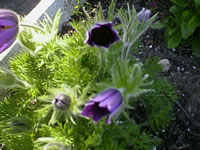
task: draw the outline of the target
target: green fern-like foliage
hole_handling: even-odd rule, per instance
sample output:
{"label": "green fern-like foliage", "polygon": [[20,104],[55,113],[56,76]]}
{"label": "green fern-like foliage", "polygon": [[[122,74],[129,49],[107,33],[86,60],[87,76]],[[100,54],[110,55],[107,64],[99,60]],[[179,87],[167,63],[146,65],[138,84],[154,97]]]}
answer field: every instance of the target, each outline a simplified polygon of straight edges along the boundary
{"label": "green fern-like foliage", "polygon": [[[25,137],[30,139],[26,141],[34,142],[35,138],[43,137],[36,132],[40,126],[40,122],[42,115],[34,112],[40,106],[40,102],[37,97],[48,93],[48,88],[55,88],[59,86],[64,83],[71,87],[75,85],[79,85],[82,88],[89,84],[94,82],[97,73],[96,71],[98,67],[97,54],[95,50],[85,45],[84,41],[86,29],[84,29],[82,24],[80,23],[73,22],[74,28],[75,26],[78,30],[71,36],[60,37],[53,32],[53,36],[48,40],[44,42],[39,42],[34,38],[36,33],[38,38],[38,36],[49,36],[50,31],[55,31],[56,25],[60,15],[57,14],[57,19],[54,19],[54,21],[44,21],[42,24],[43,30],[49,34],[44,34],[38,31],[32,31],[33,29],[28,28],[23,32],[19,33],[23,40],[23,45],[28,46],[29,44],[28,51],[23,51],[15,57],[10,61],[10,67],[12,71],[20,80],[25,81],[31,85],[31,87],[27,89],[14,89],[4,100],[0,102],[0,106],[2,109],[0,111],[0,121],[2,122],[13,117],[27,115],[34,123],[34,130],[31,131],[31,133],[23,133],[24,139],[22,139],[20,134],[14,135],[10,135],[6,133],[2,135],[0,139],[0,143],[4,144],[10,149],[20,149],[20,144],[24,142]],[[32,149],[34,143],[28,144],[21,149]],[[1,131],[5,128],[0,126]],[[16,144],[13,144],[14,140]],[[18,144],[19,142],[19,146],[15,146]],[[27,36],[28,38],[24,38]]]}
{"label": "green fern-like foliage", "polygon": [[[82,118],[79,118],[76,123],[78,123],[76,125],[71,122],[63,124],[59,124],[53,128],[49,126],[44,125],[38,130],[38,134],[41,136],[35,141],[36,143],[35,147],[39,148],[43,147],[48,144],[53,143],[59,143],[64,147],[70,147],[71,149],[78,150],[87,150],[91,148],[93,146],[97,146],[101,144],[101,135],[103,132],[102,124],[97,124],[99,125],[92,123],[92,122]],[[51,140],[49,140],[45,137],[51,137]]]}
{"label": "green fern-like foliage", "polygon": [[30,131],[28,134],[28,132],[16,134],[12,134],[7,131],[10,130],[12,131],[12,128],[9,129],[9,126],[4,126],[5,122],[6,122],[13,117],[18,116],[27,116],[32,119],[33,121],[35,117],[33,112],[36,106],[30,99],[27,99],[27,93],[23,91],[13,91],[10,96],[9,94],[4,100],[0,101],[0,133],[1,131],[0,138],[0,142],[1,144],[5,144],[6,149],[13,150],[22,150],[33,149],[33,139],[32,134]]}
{"label": "green fern-like foliage", "polygon": [[148,95],[149,96],[144,96],[144,101],[146,109],[146,114],[148,118],[150,127],[155,131],[158,131],[165,128],[169,125],[173,118],[173,102],[176,101],[177,97],[177,94],[174,87],[173,86],[169,84],[167,80],[163,80],[159,79],[153,84],[153,88],[155,91],[155,92]]}
{"label": "green fern-like foliage", "polygon": [[[73,22],[73,26],[78,30],[71,36],[60,37],[56,35],[49,41],[45,43],[38,45],[39,49],[36,49],[30,52],[31,51],[24,52],[12,59],[10,63],[11,70],[21,79],[26,81],[34,87],[38,95],[44,94],[49,87],[56,87],[63,83],[72,86],[77,85],[84,86],[94,81],[98,64],[96,57],[96,52],[94,49],[90,48],[84,44],[85,33],[85,29],[78,23]],[[42,23],[46,32],[47,28],[49,31],[49,27],[45,27],[45,23]],[[23,36],[27,36],[25,34],[30,32],[22,32]],[[49,22],[46,22],[46,26],[49,26]],[[54,22],[51,28],[55,28]],[[33,39],[29,41],[27,40],[29,42],[33,41]],[[33,43],[37,43],[35,40]],[[24,43],[27,41],[23,41]]]}
{"label": "green fern-like foliage", "polygon": [[33,149],[33,138],[31,134],[22,134],[13,136],[12,134],[3,133],[3,135],[1,131],[0,139],[0,143],[3,144],[5,144],[5,149],[8,150],[26,150],[30,149],[29,150]]}
{"label": "green fern-like foliage", "polygon": [[161,141],[157,138],[152,138],[152,135],[149,133],[145,131],[141,131],[141,130],[140,126],[133,124],[128,123],[124,123],[117,125],[113,125],[104,127],[104,132],[102,138],[102,144],[98,147],[94,149],[103,150],[103,149],[107,150],[111,150],[109,149],[116,150],[123,150],[127,149],[134,150],[149,150],[151,149]]}
{"label": "green fern-like foliage", "polygon": [[145,72],[150,74],[150,79],[154,81],[154,82],[151,86],[151,88],[155,91],[151,93],[142,97],[144,106],[145,107],[146,115],[148,122],[150,126],[154,131],[158,131],[165,128],[169,125],[173,118],[173,105],[174,103],[177,99],[177,95],[175,87],[173,86],[165,79],[158,77],[158,72],[161,71],[161,67],[158,63],[158,59],[156,58],[147,58],[144,65],[145,71]]}

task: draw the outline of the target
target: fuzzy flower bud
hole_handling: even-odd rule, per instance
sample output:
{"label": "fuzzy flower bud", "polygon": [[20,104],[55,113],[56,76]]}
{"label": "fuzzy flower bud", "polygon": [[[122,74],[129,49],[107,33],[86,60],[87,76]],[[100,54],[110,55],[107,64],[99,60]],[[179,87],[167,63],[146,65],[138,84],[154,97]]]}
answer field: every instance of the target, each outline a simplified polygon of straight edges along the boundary
{"label": "fuzzy flower bud", "polygon": [[147,22],[147,21],[150,17],[151,11],[144,8],[138,13],[138,15],[137,16],[139,21],[141,22],[145,22],[143,23]]}
{"label": "fuzzy flower bud", "polygon": [[68,96],[64,94],[60,93],[61,94],[56,95],[52,102],[52,103],[56,109],[63,110],[65,110],[69,108],[71,103],[71,98]]}

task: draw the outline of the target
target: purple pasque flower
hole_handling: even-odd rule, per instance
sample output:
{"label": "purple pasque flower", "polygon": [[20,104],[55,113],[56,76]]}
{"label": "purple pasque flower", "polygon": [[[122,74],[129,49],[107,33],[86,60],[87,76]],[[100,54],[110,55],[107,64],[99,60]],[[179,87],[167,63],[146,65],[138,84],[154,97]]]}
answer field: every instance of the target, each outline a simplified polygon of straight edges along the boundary
{"label": "purple pasque flower", "polygon": [[18,23],[18,18],[15,12],[14,12],[10,10],[4,9],[0,9],[0,53],[4,51],[12,45],[12,44],[15,40],[17,36],[19,30]]}
{"label": "purple pasque flower", "polygon": [[106,121],[109,125],[111,122],[112,117],[115,117],[119,115],[121,111],[122,105],[123,97],[120,91],[116,89],[112,88],[111,88],[97,94],[94,98],[93,98],[86,104],[81,114],[84,116],[92,118],[95,122],[99,121],[101,119],[105,116],[107,116],[107,119]]}
{"label": "purple pasque flower", "polygon": [[119,41],[120,39],[117,33],[113,28],[112,30],[112,23],[98,23],[92,27],[88,32],[87,34],[87,38],[85,42],[91,46],[95,46],[109,48],[110,45],[115,42]]}
{"label": "purple pasque flower", "polygon": [[141,22],[145,22],[143,23],[147,22],[147,21],[150,17],[151,11],[144,8],[138,13],[138,15],[137,16],[139,21]]}

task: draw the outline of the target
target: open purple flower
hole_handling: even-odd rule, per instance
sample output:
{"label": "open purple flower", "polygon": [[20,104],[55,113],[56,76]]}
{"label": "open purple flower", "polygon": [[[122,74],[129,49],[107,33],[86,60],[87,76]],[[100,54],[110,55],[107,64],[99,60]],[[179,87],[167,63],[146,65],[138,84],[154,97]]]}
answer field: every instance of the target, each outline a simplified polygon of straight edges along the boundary
{"label": "open purple flower", "polygon": [[151,11],[144,8],[138,13],[138,15],[137,16],[139,21],[142,22],[144,21],[144,24],[150,17]]}
{"label": "open purple flower", "polygon": [[19,28],[18,25],[18,19],[16,13],[13,12],[13,11],[5,9],[0,9],[0,53],[4,51],[5,50],[10,47],[15,40],[17,36]]}
{"label": "open purple flower", "polygon": [[111,88],[113,89],[108,89],[98,94],[87,103],[84,108],[81,114],[84,116],[90,117],[91,118],[96,122],[98,121],[105,116],[107,116],[107,119],[106,121],[109,125],[111,122],[112,117],[117,116],[118,116],[121,111],[122,105],[123,95],[116,89]]}
{"label": "open purple flower", "polygon": [[91,46],[97,46],[102,47],[109,48],[110,45],[115,42],[119,41],[120,39],[116,31],[112,29],[112,23],[98,23],[92,27],[91,30],[89,30],[87,34],[88,34],[87,36],[86,43],[90,45]]}

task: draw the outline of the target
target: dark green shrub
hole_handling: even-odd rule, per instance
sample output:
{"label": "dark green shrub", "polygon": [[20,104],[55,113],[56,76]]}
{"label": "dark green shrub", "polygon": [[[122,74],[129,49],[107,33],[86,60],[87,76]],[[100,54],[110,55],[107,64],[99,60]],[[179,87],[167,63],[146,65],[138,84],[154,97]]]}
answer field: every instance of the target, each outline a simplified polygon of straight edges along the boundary
{"label": "dark green shrub", "polygon": [[200,38],[200,1],[198,0],[170,0],[175,4],[168,10],[172,13],[171,14],[164,22],[164,23],[167,28],[165,35],[166,38],[168,43],[168,48],[174,48],[178,46],[182,43],[185,44],[185,41],[190,46],[192,47],[192,51],[195,56],[200,57],[200,42],[199,44]]}

